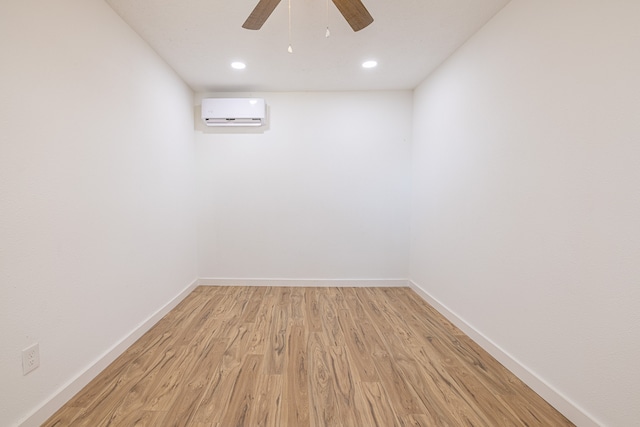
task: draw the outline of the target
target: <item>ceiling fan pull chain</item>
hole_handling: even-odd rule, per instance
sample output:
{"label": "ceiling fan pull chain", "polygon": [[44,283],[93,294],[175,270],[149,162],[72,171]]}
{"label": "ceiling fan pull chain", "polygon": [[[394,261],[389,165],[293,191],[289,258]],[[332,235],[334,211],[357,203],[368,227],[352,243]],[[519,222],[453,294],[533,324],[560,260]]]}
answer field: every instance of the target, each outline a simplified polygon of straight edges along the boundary
{"label": "ceiling fan pull chain", "polygon": [[291,0],[288,0],[288,16],[289,36],[289,42],[288,51],[290,54],[293,53],[293,50],[291,42],[292,37],[291,20]]}
{"label": "ceiling fan pull chain", "polygon": [[330,34],[329,23],[329,0],[326,0],[326,21],[327,25],[326,28],[326,32],[325,37],[328,38],[330,37],[331,33]]}

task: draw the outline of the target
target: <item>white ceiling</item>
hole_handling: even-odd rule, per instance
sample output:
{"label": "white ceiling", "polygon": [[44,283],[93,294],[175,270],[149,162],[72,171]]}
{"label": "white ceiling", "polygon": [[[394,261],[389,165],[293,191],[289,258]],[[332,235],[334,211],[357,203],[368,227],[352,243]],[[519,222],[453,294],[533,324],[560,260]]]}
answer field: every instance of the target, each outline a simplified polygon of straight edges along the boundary
{"label": "white ceiling", "polygon": [[[327,0],[291,0],[293,54],[288,54],[288,0],[282,0],[260,31],[247,30],[240,27],[259,0],[105,0],[116,12],[156,50],[196,92],[373,90],[413,89],[436,67],[510,1],[507,0],[362,0],[374,19],[374,24],[355,34],[330,1],[328,19],[331,36],[325,39],[327,20]],[[380,65],[374,70],[364,70],[360,64],[367,59],[376,59]],[[231,69],[230,63],[237,60],[245,62],[248,68],[241,71]]]}

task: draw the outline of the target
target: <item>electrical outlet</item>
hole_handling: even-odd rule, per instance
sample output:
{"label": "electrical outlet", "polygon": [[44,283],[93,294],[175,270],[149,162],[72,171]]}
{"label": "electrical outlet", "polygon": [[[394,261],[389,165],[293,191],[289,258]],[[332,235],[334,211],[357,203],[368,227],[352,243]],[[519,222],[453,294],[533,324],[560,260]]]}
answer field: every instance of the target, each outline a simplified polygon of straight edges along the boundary
{"label": "electrical outlet", "polygon": [[39,344],[35,343],[22,351],[22,355],[23,375],[25,375],[39,367],[40,365]]}

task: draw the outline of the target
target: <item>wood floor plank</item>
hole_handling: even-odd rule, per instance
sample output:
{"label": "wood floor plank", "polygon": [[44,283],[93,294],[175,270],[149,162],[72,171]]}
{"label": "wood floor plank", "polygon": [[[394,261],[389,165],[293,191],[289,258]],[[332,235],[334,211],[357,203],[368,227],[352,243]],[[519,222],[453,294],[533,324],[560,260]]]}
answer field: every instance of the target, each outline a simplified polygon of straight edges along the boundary
{"label": "wood floor plank", "polygon": [[366,403],[366,412],[371,426],[380,427],[394,427],[400,425],[396,414],[393,408],[393,404],[388,395],[384,386],[379,382],[361,384],[364,400]]}
{"label": "wood floor plank", "polygon": [[[422,415],[408,415],[400,418],[400,425],[403,427],[430,427],[434,425],[430,421],[427,416]],[[508,425],[507,423],[503,425]]]}
{"label": "wood floor plank", "polygon": [[[90,422],[86,420],[98,417],[102,420],[107,420],[112,417],[127,396],[132,387],[150,372],[157,372],[168,365],[173,366],[175,356],[183,346],[193,335],[191,326],[198,323],[203,310],[208,304],[198,304],[196,299],[191,299],[182,307],[191,307],[192,311],[181,318],[181,324],[185,326],[175,330],[175,334],[162,335],[163,339],[154,341],[154,345],[137,351],[125,352],[123,359],[116,362],[116,373],[107,372],[107,374],[99,377],[93,384],[88,385],[86,395],[81,392],[78,400],[91,401],[88,405],[83,405],[81,410],[71,423],[77,425]],[[178,375],[175,369],[170,369],[174,376]],[[146,342],[145,336],[140,341]],[[124,363],[129,358],[128,365]]]}
{"label": "wood floor plank", "polygon": [[401,367],[396,361],[394,357],[394,350],[400,350],[394,341],[389,342],[388,338],[395,338],[393,335],[393,327],[387,323],[387,321],[378,304],[364,288],[359,297],[362,302],[364,309],[372,320],[376,329],[378,329],[383,340],[387,340],[386,345],[389,351],[378,354],[374,354],[374,362],[383,384],[390,389],[389,395],[398,416],[417,414],[425,414],[428,410],[420,400],[413,389],[408,383],[405,378],[406,374],[402,372]]}
{"label": "wood floor plank", "polygon": [[288,356],[289,366],[287,370],[286,380],[285,384],[286,388],[287,409],[287,424],[290,426],[305,427],[310,426],[309,407],[309,385],[308,368],[307,345],[307,333],[304,327],[296,324],[291,327],[288,337]]}
{"label": "wood floor plank", "polygon": [[[113,362],[106,371],[99,376],[72,399],[66,407],[75,407],[83,409],[88,407],[104,393],[105,389],[111,388],[114,383],[129,369],[131,363],[139,363],[140,367],[145,364],[135,360],[143,353],[147,357],[154,353],[159,353],[172,346],[174,337],[183,326],[188,315],[196,315],[199,302],[197,296],[191,294],[162,319],[147,333],[137,341]],[[187,312],[187,306],[191,311]]]}
{"label": "wood floor plank", "polygon": [[[367,303],[373,316],[379,316],[381,320],[378,325],[382,335],[388,345],[392,350],[394,360],[405,377],[420,399],[426,411],[425,415],[431,424],[443,426],[472,425],[491,425],[491,421],[486,417],[484,412],[477,406],[473,395],[468,394],[466,389],[461,389],[452,379],[447,371],[438,364],[438,360],[417,360],[415,353],[411,350],[419,345],[417,337],[406,322],[403,314],[391,304],[392,300],[380,297],[387,294],[385,289],[369,289]],[[423,369],[428,365],[430,369]]]}
{"label": "wood floor plank", "polygon": [[427,410],[416,395],[413,389],[408,383],[404,374],[391,355],[387,353],[374,355],[374,362],[381,378],[381,382],[388,390],[388,394],[392,405],[398,415],[425,414]]}
{"label": "wood floor plank", "polygon": [[364,307],[358,296],[355,288],[340,288],[340,292],[343,294],[347,308],[351,314],[352,318],[358,323],[361,321],[368,321],[369,319],[367,315],[364,310]]}
{"label": "wood floor plank", "polygon": [[265,293],[263,297],[255,319],[255,324],[251,329],[251,337],[247,351],[249,354],[265,354],[266,350],[267,342],[269,338],[270,325],[273,314],[274,306],[273,302],[274,296],[271,288],[265,288]]}
{"label": "wood floor plank", "polygon": [[79,426],[96,427],[106,426],[273,427],[321,427],[524,426],[572,426],[570,422],[434,309],[408,288],[304,288],[198,287],[45,423],[45,427]]}
{"label": "wood floor plank", "polygon": [[154,427],[163,425],[167,425],[166,420],[167,412],[163,411],[136,411],[128,414],[120,420],[118,424],[113,424],[116,425],[139,427]]}
{"label": "wood floor plank", "polygon": [[344,335],[338,320],[337,314],[338,310],[335,301],[331,298],[331,294],[328,288],[322,288],[319,293],[319,300],[323,332],[329,341],[329,344],[333,346],[341,346],[345,344],[345,340]]}
{"label": "wood floor plank", "polygon": [[293,288],[281,287],[277,288],[275,288],[276,290],[277,302],[278,305],[285,306],[289,307],[291,294]]}
{"label": "wood floor plank", "polygon": [[279,426],[282,418],[283,402],[283,375],[270,375],[258,374],[255,378],[256,384],[255,397],[255,401],[251,409],[247,426],[258,427],[266,427]]}
{"label": "wood floor plank", "polygon": [[[202,304],[203,308],[199,315],[185,326],[186,331],[181,334],[176,334],[171,349],[176,352],[169,365],[154,367],[145,372],[145,380],[150,380],[146,384],[138,382],[138,386],[144,390],[140,398],[143,404],[143,408],[150,411],[167,410],[177,398],[177,391],[190,384],[185,379],[191,371],[193,376],[210,376],[210,364],[205,365],[203,369],[198,370],[198,364],[204,357],[217,356],[215,361],[217,365],[221,349],[218,341],[212,342],[214,329],[207,327],[212,320],[210,316],[212,307],[208,304]],[[198,331],[206,330],[207,334],[203,336]]]}
{"label": "wood floor plank", "polygon": [[255,322],[256,317],[261,307],[264,303],[265,292],[266,293],[268,289],[264,287],[256,289],[249,299],[242,316],[242,321],[244,322],[251,323]]}
{"label": "wood floor plank", "polygon": [[336,400],[336,385],[325,339],[317,332],[311,332],[308,342],[309,372],[309,379],[311,386],[309,392],[310,407],[312,425],[317,426],[331,426],[340,424],[339,415]]}
{"label": "wood floor plank", "polygon": [[363,425],[363,420],[360,411],[356,410],[356,383],[354,377],[353,363],[349,360],[346,347],[340,346],[334,346],[329,348],[329,356],[334,378],[336,402],[339,415],[340,424],[345,427],[358,427]]}
{"label": "wood floor plank", "polygon": [[465,334],[434,308],[421,298],[412,290],[408,288],[389,288],[388,292],[389,294],[393,293],[409,307],[413,308],[416,311],[424,313],[427,317],[425,319],[433,320],[432,325],[442,329],[447,333],[453,336],[464,336]]}
{"label": "wood floor plank", "polygon": [[453,364],[459,363],[479,375],[484,377],[483,382],[490,384],[492,389],[505,393],[509,393],[508,384],[509,386],[508,376],[503,376],[500,370],[488,370],[484,362],[473,352],[471,347],[462,345],[459,340],[460,336],[451,334],[439,324],[424,311],[415,311],[411,305],[407,305],[402,317],[409,329],[413,330],[416,334],[410,335],[404,334],[403,337],[410,348],[424,348],[430,360],[435,359],[444,361]]}
{"label": "wood floor plank", "polygon": [[313,333],[322,331],[322,323],[318,297],[318,288],[308,288],[306,294],[306,298],[305,302],[307,325],[309,332],[313,332]]}
{"label": "wood floor plank", "polygon": [[361,331],[354,322],[349,311],[343,309],[338,312],[338,320],[344,334],[346,344],[353,359],[360,381],[379,381],[379,377],[374,364],[369,348]]}
{"label": "wood floor plank", "polygon": [[339,288],[333,287],[323,288],[325,291],[336,310],[337,311],[344,309],[348,309],[348,308],[343,292]]}
{"label": "wood floor plank", "polygon": [[[454,427],[461,425],[488,426],[493,425],[481,410],[477,406],[476,402],[453,382],[447,371],[434,362],[429,361],[427,365],[424,361],[415,359],[412,353],[408,352],[404,354],[394,354],[395,359],[406,378],[421,400],[426,410],[422,415],[428,420],[431,425],[448,426]],[[426,365],[430,368],[425,370]]]}
{"label": "wood floor plank", "polygon": [[212,287],[222,293],[220,294],[219,300],[214,309],[211,315],[215,318],[224,319],[230,319],[230,311],[237,311],[237,305],[239,296],[241,291],[241,287]]}
{"label": "wood floor plank", "polygon": [[291,290],[290,298],[291,304],[290,311],[292,319],[304,319],[306,306],[305,301],[305,290],[302,288],[295,288]]}
{"label": "wood floor plank", "polygon": [[286,297],[287,303],[283,304],[282,299],[286,294],[278,293],[277,301],[279,301],[273,308],[269,325],[269,330],[267,334],[264,370],[265,375],[282,375],[285,365],[285,361],[287,341],[287,336],[289,325],[289,317],[288,296]]}
{"label": "wood floor plank", "polygon": [[[482,361],[481,365],[486,368],[482,370],[483,376],[477,375],[481,382],[486,377],[485,373],[496,372],[506,385],[497,389],[493,388],[494,383],[483,383],[491,393],[499,399],[506,407],[524,425],[539,425],[572,426],[573,424],[558,412],[549,410],[550,406],[546,401],[513,375],[502,365],[466,336],[458,337],[460,345],[471,353],[475,355],[476,359]],[[507,388],[507,392],[499,392],[502,388]],[[474,374],[478,371],[473,370]]]}
{"label": "wood floor plank", "polygon": [[200,404],[197,409],[193,419],[194,421],[213,424],[220,422],[227,408],[232,388],[241,372],[241,368],[242,364],[250,338],[249,330],[240,324],[236,330],[236,335],[230,339],[223,353],[221,361],[217,368],[202,397]]}
{"label": "wood floor plank", "polygon": [[150,369],[134,384],[114,408],[113,412],[107,418],[106,416],[102,425],[124,424],[124,420],[135,418],[135,414],[142,412],[151,413],[154,411],[145,409],[148,403],[147,399],[154,395],[156,381],[162,371],[168,371],[173,372],[174,364],[178,362],[174,354],[170,358],[166,352],[159,364]]}
{"label": "wood floor plank", "polygon": [[440,360],[455,383],[468,390],[469,394],[477,398],[481,407],[493,423],[523,425],[572,425],[564,417],[554,411],[546,411],[548,404],[541,398],[522,383],[497,361],[454,327],[437,321],[442,315],[432,315],[432,308],[426,305],[412,292],[400,293],[394,290],[407,310],[404,317],[407,322],[414,331],[424,334],[423,347],[415,353],[421,355],[423,360]]}
{"label": "wood floor plank", "polygon": [[[227,345],[226,339],[222,341],[215,339],[210,339],[203,345],[198,342],[194,343],[194,355],[187,358],[190,363],[185,371],[181,386],[181,391],[175,393],[177,396],[167,411],[166,423],[175,426],[187,426],[193,423],[196,412],[201,404],[208,386],[212,380],[217,368],[221,363],[224,350]],[[187,364],[185,360],[182,364]]]}
{"label": "wood floor plank", "polygon": [[220,424],[231,427],[240,427],[248,425],[249,416],[252,409],[255,398],[255,388],[256,384],[254,380],[260,372],[263,359],[263,355],[254,355],[252,354],[245,357],[236,380],[230,391],[229,402],[222,420]]}

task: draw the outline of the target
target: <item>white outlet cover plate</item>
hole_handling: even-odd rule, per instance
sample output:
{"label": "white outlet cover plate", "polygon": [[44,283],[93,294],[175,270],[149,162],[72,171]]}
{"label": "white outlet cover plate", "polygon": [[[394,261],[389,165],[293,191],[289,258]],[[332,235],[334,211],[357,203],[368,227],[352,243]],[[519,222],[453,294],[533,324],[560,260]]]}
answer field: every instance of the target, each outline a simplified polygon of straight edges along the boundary
{"label": "white outlet cover plate", "polygon": [[39,348],[39,344],[35,343],[22,351],[22,355],[23,375],[25,375],[39,367],[40,363]]}

